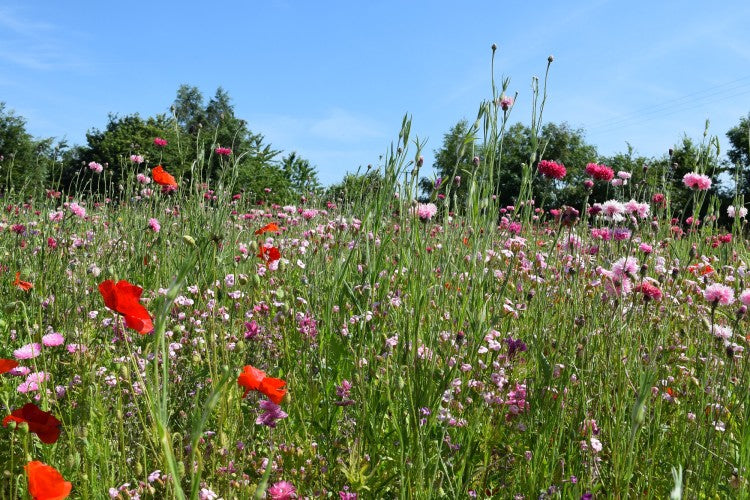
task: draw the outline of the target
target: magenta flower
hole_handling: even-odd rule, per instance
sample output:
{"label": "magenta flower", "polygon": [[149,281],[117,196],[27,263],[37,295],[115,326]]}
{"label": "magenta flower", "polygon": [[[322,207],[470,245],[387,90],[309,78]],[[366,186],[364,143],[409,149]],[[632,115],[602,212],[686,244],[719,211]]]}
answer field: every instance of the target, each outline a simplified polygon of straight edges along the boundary
{"label": "magenta flower", "polygon": [[611,181],[614,177],[614,171],[609,167],[605,165],[601,165],[594,163],[588,163],[585,169],[585,172],[592,177],[597,180],[606,181]]}
{"label": "magenta flower", "polygon": [[698,174],[694,172],[690,172],[683,176],[683,182],[685,186],[691,189],[704,191],[709,189],[712,183],[711,179],[707,176],[702,174]]}
{"label": "magenta flower", "polygon": [[222,147],[218,147],[214,150],[216,154],[222,156],[228,156],[232,154],[232,150],[230,148]]}
{"label": "magenta flower", "polygon": [[296,498],[296,490],[294,486],[290,483],[286,481],[280,481],[275,483],[270,487],[268,488],[267,492],[272,500],[288,500]]}
{"label": "magenta flower", "polygon": [[167,140],[164,139],[160,137],[156,137],[153,141],[154,145],[157,147],[163,148],[164,147],[167,145]]}
{"label": "magenta flower", "polygon": [[750,307],[750,289],[746,289],[740,294],[739,299],[742,303],[744,305]]}
{"label": "magenta flower", "polygon": [[160,231],[161,227],[159,221],[155,218],[150,218],[148,222],[148,225],[153,232],[157,233]]}
{"label": "magenta flower", "polygon": [[507,111],[509,108],[513,106],[514,100],[512,97],[504,96],[502,96],[500,100],[500,106],[503,111]]}
{"label": "magenta flower", "polygon": [[725,285],[716,283],[706,287],[703,293],[705,299],[714,306],[719,305],[731,305],[735,300],[733,289]]}
{"label": "magenta flower", "polygon": [[553,161],[545,160],[541,160],[538,165],[538,171],[545,177],[559,180],[564,178],[567,172],[565,167],[562,163],[558,163]]}

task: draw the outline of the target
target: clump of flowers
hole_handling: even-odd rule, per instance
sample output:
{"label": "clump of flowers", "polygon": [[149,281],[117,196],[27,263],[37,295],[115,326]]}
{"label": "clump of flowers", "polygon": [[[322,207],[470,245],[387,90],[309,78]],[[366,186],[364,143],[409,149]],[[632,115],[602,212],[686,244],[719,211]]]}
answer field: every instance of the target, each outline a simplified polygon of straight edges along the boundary
{"label": "clump of flowers", "polygon": [[544,176],[548,178],[555,179],[559,180],[564,178],[567,172],[565,167],[562,163],[558,163],[553,161],[545,160],[541,160],[538,165],[538,171]]}

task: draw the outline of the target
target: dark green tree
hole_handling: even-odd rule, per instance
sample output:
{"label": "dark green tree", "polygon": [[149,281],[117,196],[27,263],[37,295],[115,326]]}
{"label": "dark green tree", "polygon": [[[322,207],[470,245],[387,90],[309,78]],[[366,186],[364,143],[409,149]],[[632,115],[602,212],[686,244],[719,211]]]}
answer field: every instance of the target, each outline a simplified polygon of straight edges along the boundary
{"label": "dark green tree", "polygon": [[740,195],[750,195],[750,114],[741,118],[739,124],[729,130],[726,134],[730,144],[730,148],[727,153],[729,160],[732,164],[729,170],[738,165],[740,170],[737,181],[738,183],[737,188]]}
{"label": "dark green tree", "polygon": [[316,169],[311,165],[309,161],[301,157],[295,152],[291,152],[282,158],[281,163],[281,168],[289,182],[292,190],[299,195],[304,195],[317,192],[320,188],[320,184],[318,178]]}

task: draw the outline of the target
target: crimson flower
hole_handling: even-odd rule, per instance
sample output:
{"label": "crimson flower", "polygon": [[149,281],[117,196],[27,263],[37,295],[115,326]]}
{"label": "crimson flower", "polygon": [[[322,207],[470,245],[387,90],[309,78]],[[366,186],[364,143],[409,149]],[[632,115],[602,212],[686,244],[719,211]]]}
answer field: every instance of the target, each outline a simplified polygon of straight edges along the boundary
{"label": "crimson flower", "polygon": [[243,371],[238,377],[238,384],[245,389],[243,399],[252,390],[260,392],[265,395],[276,404],[280,404],[287,392],[285,388],[286,382],[281,379],[269,377],[262,371],[250,365],[246,365],[243,369]]}
{"label": "crimson flower", "polygon": [[165,186],[171,186],[176,187],[177,183],[174,177],[165,170],[163,168],[161,165],[157,165],[152,171],[152,177],[155,182],[160,185]]}
{"label": "crimson flower", "polygon": [[146,334],[153,330],[153,323],[150,315],[146,308],[140,303],[140,299],[143,289],[137,286],[131,284],[125,280],[121,280],[115,284],[113,280],[106,280],[99,285],[99,290],[103,298],[106,307],[120,314],[124,317],[126,326],[137,331],[142,334]]}
{"label": "crimson flower", "polygon": [[1,422],[5,428],[10,422],[23,423],[27,423],[30,432],[38,435],[41,441],[46,444],[54,444],[58,439],[61,431],[60,427],[61,423],[52,413],[43,411],[33,403],[27,403],[21,408],[15,410]]}
{"label": "crimson flower", "polygon": [[32,461],[24,466],[28,479],[28,491],[34,500],[62,500],[68,497],[72,488],[72,484],[64,480],[60,472],[53,467],[38,461]]}

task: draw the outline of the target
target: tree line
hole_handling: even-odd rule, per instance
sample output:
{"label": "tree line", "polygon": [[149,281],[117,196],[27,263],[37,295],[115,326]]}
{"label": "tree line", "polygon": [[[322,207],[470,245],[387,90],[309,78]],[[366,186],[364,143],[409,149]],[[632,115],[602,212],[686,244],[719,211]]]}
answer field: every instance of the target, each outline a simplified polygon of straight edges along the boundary
{"label": "tree line", "polygon": [[[104,129],[91,129],[86,134],[86,145],[74,145],[48,138],[33,138],[26,130],[26,121],[0,102],[0,188],[32,195],[51,188],[73,194],[81,190],[112,190],[145,168],[139,159],[152,168],[160,163],[173,174],[188,182],[198,182],[211,186],[230,176],[234,190],[246,193],[254,201],[292,202],[302,196],[319,195],[332,199],[357,200],[351,195],[376,191],[382,184],[378,168],[369,166],[345,177],[338,183],[325,189],[320,184],[316,168],[295,152],[284,154],[267,143],[263,135],[249,129],[246,121],[236,116],[229,94],[220,87],[208,101],[196,86],[181,85],[168,112],[145,118],[133,113],[122,117],[111,113]],[[602,202],[615,196],[610,184],[597,183],[591,189],[585,185],[585,166],[592,162],[607,164],[616,172],[625,172],[629,177],[617,194],[626,196],[646,185],[670,190],[673,206],[687,208],[691,198],[689,190],[682,184],[682,175],[699,169],[713,178],[712,192],[727,206],[750,192],[750,118],[750,113],[726,133],[731,147],[725,157],[719,153],[718,140],[705,134],[702,141],[683,136],[679,143],[659,157],[638,156],[630,145],[626,151],[608,156],[599,155],[596,147],[585,140],[585,130],[562,123],[547,123],[541,130],[542,155],[536,161],[551,160],[565,165],[567,175],[562,179],[547,179],[540,175],[534,175],[533,189],[537,199],[547,207],[580,207],[583,201]],[[519,122],[507,128],[499,145],[485,145],[468,121],[461,120],[444,135],[441,147],[435,151],[434,177],[421,179],[422,201],[435,201],[454,211],[461,211],[470,179],[478,171],[477,164],[485,160],[485,149],[494,147],[502,153],[493,156],[493,192],[502,206],[514,204],[521,182],[521,164],[528,160],[532,141],[530,127]],[[451,200],[442,200],[447,178],[452,180]],[[90,167],[91,163],[102,166],[101,171]]]}

